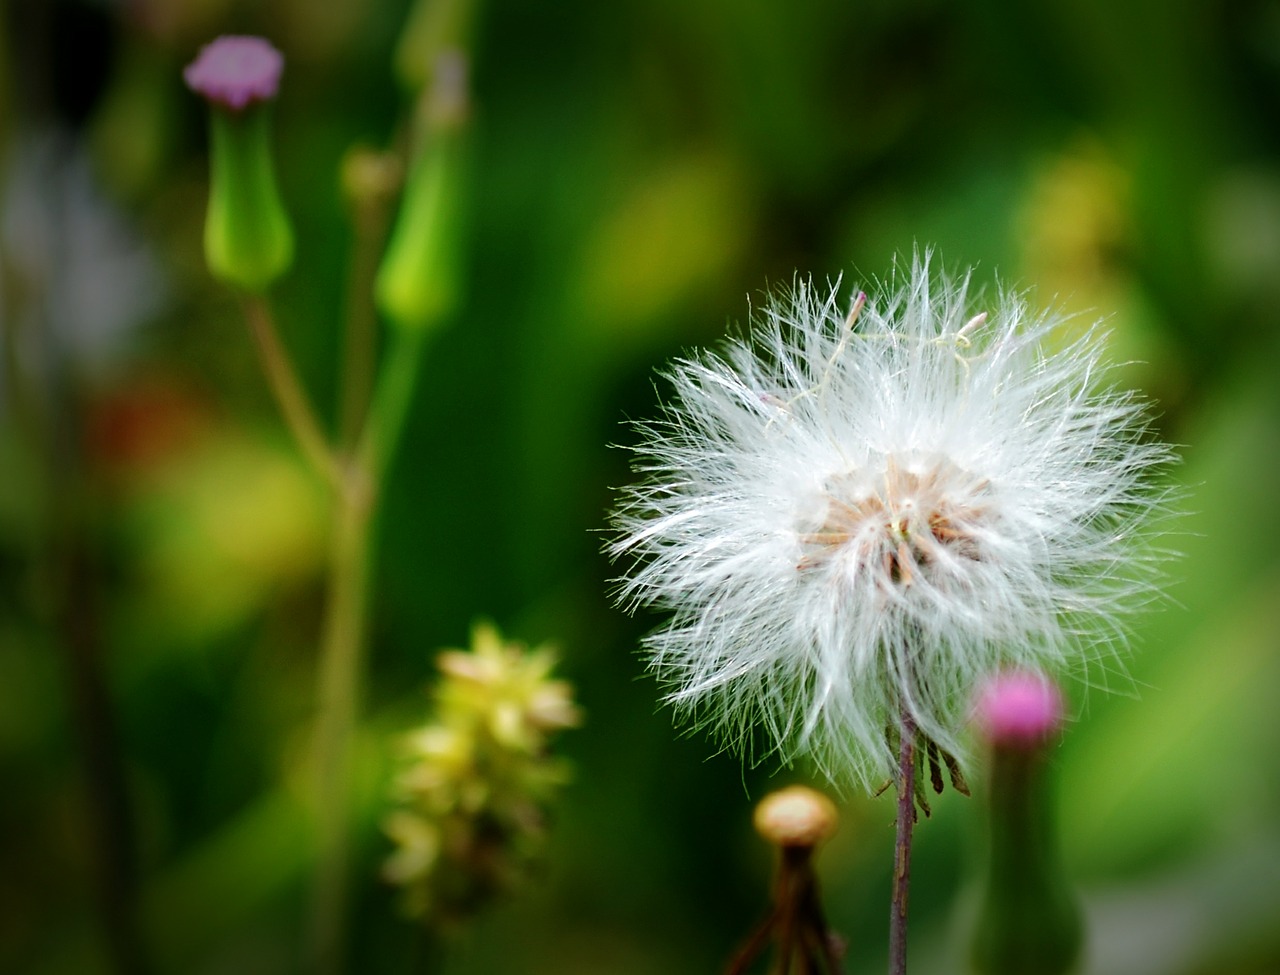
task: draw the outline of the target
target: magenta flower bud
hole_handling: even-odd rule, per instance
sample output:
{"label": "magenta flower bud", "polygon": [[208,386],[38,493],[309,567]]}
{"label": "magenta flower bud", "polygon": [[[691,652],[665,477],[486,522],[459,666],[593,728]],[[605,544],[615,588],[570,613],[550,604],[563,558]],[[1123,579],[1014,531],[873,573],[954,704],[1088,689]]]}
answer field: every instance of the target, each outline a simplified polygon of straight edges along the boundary
{"label": "magenta flower bud", "polygon": [[204,238],[206,261],[213,276],[247,291],[262,291],[292,264],[294,245],[291,226],[276,185],[270,144],[269,105],[278,92],[284,57],[267,41],[258,37],[224,36],[205,46],[183,73],[188,86],[208,100],[212,108],[210,193]]}
{"label": "magenta flower bud", "polygon": [[259,36],[221,36],[202,48],[197,58],[184,69],[183,77],[189,87],[213,103],[235,111],[242,110],[251,103],[273,100],[278,91],[284,63],[283,55],[267,41]]}
{"label": "magenta flower bud", "polygon": [[975,708],[975,718],[985,738],[996,748],[1032,748],[1045,744],[1060,732],[1064,717],[1064,703],[1059,689],[1042,675],[1016,671],[998,675],[981,690]]}

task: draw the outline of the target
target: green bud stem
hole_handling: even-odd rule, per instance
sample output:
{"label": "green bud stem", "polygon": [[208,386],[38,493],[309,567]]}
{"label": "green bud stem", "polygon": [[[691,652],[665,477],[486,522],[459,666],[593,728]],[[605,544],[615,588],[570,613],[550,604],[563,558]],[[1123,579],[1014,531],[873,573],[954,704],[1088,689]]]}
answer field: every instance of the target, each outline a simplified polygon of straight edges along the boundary
{"label": "green bud stem", "polygon": [[1074,970],[1082,950],[1083,928],[1079,907],[1063,870],[1058,839],[1052,767],[1045,747],[995,748],[989,794],[990,825],[988,870],[972,950],[973,970],[980,975],[1063,975]]}
{"label": "green bud stem", "polygon": [[291,360],[280,339],[267,299],[259,296],[248,296],[244,303],[245,320],[258,352],[263,371],[282,416],[300,449],[313,468],[335,490],[342,491],[343,474],[319,424],[311,404],[297,376]]}
{"label": "green bud stem", "polygon": [[395,74],[405,89],[416,92],[429,84],[435,59],[440,52],[447,49],[467,49],[475,13],[473,0],[415,0],[411,8],[396,46],[394,57]]}
{"label": "green bud stem", "polygon": [[289,268],[293,258],[294,244],[288,217],[277,192],[270,147],[270,114],[268,105],[258,104],[238,112],[215,108],[211,113],[211,185],[204,241],[207,264],[213,276],[250,292],[260,292]]}
{"label": "green bud stem", "polygon": [[370,407],[370,414],[356,454],[360,468],[366,471],[374,484],[379,485],[398,446],[412,400],[423,357],[424,334],[420,332],[401,332],[392,336],[388,353],[380,371]]}

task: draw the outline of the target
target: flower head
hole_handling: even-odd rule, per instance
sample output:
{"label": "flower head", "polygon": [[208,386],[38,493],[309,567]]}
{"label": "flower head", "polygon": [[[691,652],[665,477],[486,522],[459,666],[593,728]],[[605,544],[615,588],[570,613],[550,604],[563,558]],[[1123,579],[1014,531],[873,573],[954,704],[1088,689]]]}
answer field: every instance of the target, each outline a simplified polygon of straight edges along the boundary
{"label": "flower head", "polygon": [[636,466],[648,479],[631,489],[614,520],[621,533],[611,551],[637,559],[620,590],[624,603],[670,609],[671,621],[646,641],[652,667],[680,711],[746,754],[810,755],[834,779],[872,786],[890,775],[904,710],[925,738],[949,753],[957,752],[975,680],[1005,664],[1045,668],[1091,660],[1118,641],[1124,609],[1151,589],[1152,558],[1142,550],[1140,522],[1155,504],[1144,482],[1171,454],[1145,437],[1144,407],[1131,395],[1108,387],[1098,327],[1064,343],[1054,314],[1031,314],[1021,296],[1005,293],[975,316],[967,280],[930,274],[928,255],[914,259],[908,281],[870,298],[859,292],[846,316],[836,290],[819,291],[807,280],[768,304],[754,322],[754,337],[730,340],[724,352],[680,360],[669,370],[675,395],[657,422],[643,425]]}
{"label": "flower head", "polygon": [[1055,685],[1043,676],[1028,672],[1013,671],[996,675],[980,688],[974,708],[974,717],[984,738],[997,748],[1029,749],[1041,746],[1056,736],[1063,726],[1064,705],[1061,693]]}
{"label": "flower head", "polygon": [[277,94],[284,63],[282,54],[262,37],[226,35],[218,38],[203,47],[195,60],[184,69],[183,75],[187,86],[213,103],[234,111],[244,110],[250,103],[273,100]]}

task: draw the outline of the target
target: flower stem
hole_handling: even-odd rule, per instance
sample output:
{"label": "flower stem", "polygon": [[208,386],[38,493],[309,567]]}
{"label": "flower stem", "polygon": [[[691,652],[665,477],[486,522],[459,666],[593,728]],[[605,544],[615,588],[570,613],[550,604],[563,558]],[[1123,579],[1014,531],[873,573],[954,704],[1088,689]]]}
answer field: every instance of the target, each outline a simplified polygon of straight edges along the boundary
{"label": "flower stem", "polygon": [[374,380],[378,344],[376,313],[370,300],[389,219],[388,207],[382,198],[370,199],[368,194],[355,202],[353,217],[354,243],[348,271],[346,321],[342,359],[343,373],[341,387],[339,442],[343,449],[352,449],[365,421]]}
{"label": "flower stem", "polygon": [[318,869],[315,892],[312,943],[314,971],[334,974],[344,968],[347,873],[350,859],[352,739],[357,720],[374,519],[385,472],[398,443],[418,375],[424,345],[420,335],[396,335],[379,372],[378,382],[355,456],[346,471],[337,494],[329,572],[329,586],[321,650],[315,747],[318,778]]}
{"label": "flower stem", "polygon": [[364,470],[375,488],[384,480],[386,469],[398,445],[411,404],[423,356],[424,332],[397,330],[392,336],[386,359],[379,373],[377,386],[373,394],[366,426],[356,449],[357,469]]}
{"label": "flower stem", "polygon": [[245,319],[259,354],[264,373],[284,420],[307,460],[326,481],[341,492],[342,475],[305,392],[298,379],[292,363],[279,338],[272,313],[265,299],[257,295],[247,295],[244,300]]}
{"label": "flower stem", "polygon": [[915,776],[917,727],[905,701],[902,708],[899,747],[899,768],[895,852],[890,922],[889,975],[906,975],[908,908],[911,846],[915,815]]}
{"label": "flower stem", "polygon": [[[377,491],[366,465],[341,460],[327,441],[285,348],[280,341],[271,312],[264,298],[251,296],[245,298],[245,315],[269,385],[288,428],[308,461],[333,488],[334,508],[332,517],[327,591],[320,649],[314,746],[316,783],[317,874],[315,879],[311,949],[313,971],[325,973],[342,971],[346,939],[345,908],[350,855],[351,742],[356,724],[361,678],[373,516]],[[371,421],[365,435],[373,443],[380,443],[378,423]]]}
{"label": "flower stem", "polygon": [[347,877],[350,857],[351,743],[356,722],[361,678],[371,539],[371,497],[358,489],[346,489],[338,495],[332,531],[328,592],[323,630],[318,685],[315,742],[318,809],[318,862],[314,900],[313,961],[316,972],[336,972],[343,969]]}
{"label": "flower stem", "polygon": [[989,780],[989,851],[984,887],[972,948],[973,971],[986,975],[1059,975],[1076,970],[1084,938],[1082,915],[1064,868],[1058,835],[1050,747],[994,747]]}

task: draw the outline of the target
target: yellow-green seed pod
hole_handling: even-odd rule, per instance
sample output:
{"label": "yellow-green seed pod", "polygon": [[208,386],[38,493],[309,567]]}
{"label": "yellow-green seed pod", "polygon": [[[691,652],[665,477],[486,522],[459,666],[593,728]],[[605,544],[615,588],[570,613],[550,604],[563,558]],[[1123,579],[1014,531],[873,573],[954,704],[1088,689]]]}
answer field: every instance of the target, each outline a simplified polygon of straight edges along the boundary
{"label": "yellow-green seed pod", "polygon": [[250,291],[261,291],[290,267],[294,252],[293,233],[276,185],[270,142],[270,102],[275,96],[284,59],[261,37],[222,37],[206,47],[185,73],[188,85],[207,98],[211,107],[211,155],[210,192],[204,239],[206,258],[211,273],[223,281]]}
{"label": "yellow-green seed pod", "polygon": [[829,837],[837,830],[838,815],[834,803],[823,794],[801,785],[793,785],[769,794],[757,806],[753,815],[753,822],[757,832],[767,841],[780,847],[813,847]]}

